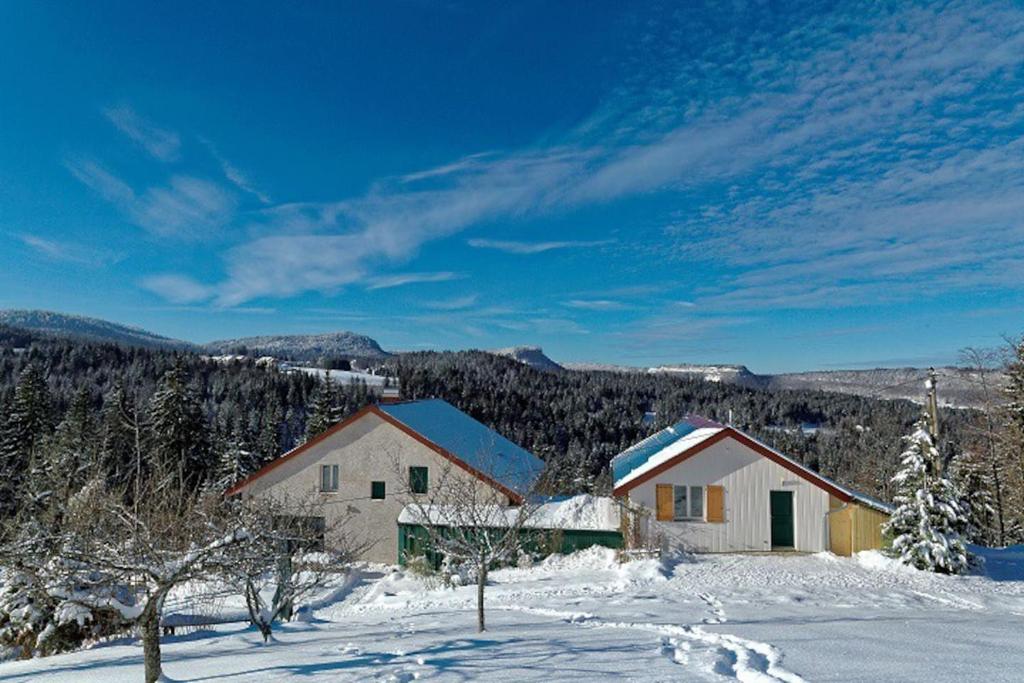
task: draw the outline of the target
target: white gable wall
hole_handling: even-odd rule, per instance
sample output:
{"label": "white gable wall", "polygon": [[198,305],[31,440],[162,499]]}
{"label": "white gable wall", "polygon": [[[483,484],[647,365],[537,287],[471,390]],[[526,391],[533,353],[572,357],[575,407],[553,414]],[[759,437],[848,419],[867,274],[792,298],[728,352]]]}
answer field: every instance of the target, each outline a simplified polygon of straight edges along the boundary
{"label": "white gable wall", "polygon": [[631,501],[642,504],[652,511],[656,510],[656,484],[665,484],[695,486],[720,485],[724,487],[725,523],[708,523],[703,521],[657,522],[658,527],[669,537],[669,541],[696,552],[771,551],[770,490],[793,491],[795,551],[820,552],[828,548],[827,528],[829,505],[828,492],[731,438],[725,438],[663,473],[629,491],[628,496]]}
{"label": "white gable wall", "polygon": [[[456,477],[475,482],[484,490],[490,490],[489,486],[374,413],[369,413],[267,472],[243,490],[245,496],[274,496],[281,500],[315,501],[330,527],[358,541],[372,544],[358,559],[393,564],[398,560],[398,540],[397,519],[404,506],[410,502],[408,491],[408,467],[413,466],[428,466],[428,496],[436,483],[445,477]],[[337,492],[320,492],[320,465],[339,465],[339,488]],[[371,500],[371,481],[385,481],[386,495],[384,500]],[[507,498],[501,496],[501,503],[508,504]]]}

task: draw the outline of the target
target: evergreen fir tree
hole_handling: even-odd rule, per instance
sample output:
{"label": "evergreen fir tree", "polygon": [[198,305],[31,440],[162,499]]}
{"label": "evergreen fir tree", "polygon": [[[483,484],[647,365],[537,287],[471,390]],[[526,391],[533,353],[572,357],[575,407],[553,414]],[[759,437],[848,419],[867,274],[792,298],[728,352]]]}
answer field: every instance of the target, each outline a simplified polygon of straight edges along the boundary
{"label": "evergreen fir tree", "polygon": [[182,364],[178,362],[165,373],[157,390],[150,401],[149,420],[151,425],[150,444],[150,456],[154,470],[162,477],[175,476],[182,482],[197,485],[204,481],[210,464],[208,457],[208,430],[199,401],[187,382]]}
{"label": "evergreen fir tree", "polygon": [[29,363],[21,373],[3,432],[0,436],[0,516],[4,517],[13,513],[26,490],[25,484],[31,475],[31,468],[39,463],[41,456],[41,447],[50,434],[53,420],[52,400],[41,368],[36,363]]}
{"label": "evergreen fir tree", "polygon": [[965,538],[974,543],[987,546],[995,545],[998,541],[999,531],[997,522],[991,469],[974,453],[962,453],[955,457],[952,463],[953,481],[961,496],[961,506],[965,519],[966,529]]}
{"label": "evergreen fir tree", "polygon": [[312,399],[312,410],[306,422],[306,437],[307,441],[322,433],[336,423],[340,417],[337,402],[337,392],[334,383],[329,379],[325,379],[318,384]]}
{"label": "evergreen fir tree", "polygon": [[883,530],[893,539],[892,550],[902,562],[920,569],[942,573],[962,573],[968,566],[968,555],[962,536],[966,529],[966,521],[960,506],[960,498],[951,482],[938,472],[939,453],[924,418],[916,424],[914,432],[905,438],[906,448],[903,453],[901,467],[894,477],[896,509]]}
{"label": "evergreen fir tree", "polygon": [[280,403],[273,394],[261,414],[261,422],[256,447],[256,464],[260,465],[278,457],[281,453],[281,431],[282,415]]}
{"label": "evergreen fir tree", "polygon": [[135,434],[138,423],[133,406],[134,401],[129,398],[122,382],[118,380],[104,399],[100,419],[98,441],[97,468],[110,487],[119,488],[133,482],[138,474],[137,469],[141,463],[136,462],[138,455],[136,447],[137,438],[140,442],[142,434]]}
{"label": "evergreen fir tree", "polygon": [[1005,460],[1006,498],[1004,505],[1006,536],[1007,543],[1015,543],[1024,542],[1024,339],[1013,346],[1013,355],[1006,368],[1005,434],[1003,448],[1003,456]]}

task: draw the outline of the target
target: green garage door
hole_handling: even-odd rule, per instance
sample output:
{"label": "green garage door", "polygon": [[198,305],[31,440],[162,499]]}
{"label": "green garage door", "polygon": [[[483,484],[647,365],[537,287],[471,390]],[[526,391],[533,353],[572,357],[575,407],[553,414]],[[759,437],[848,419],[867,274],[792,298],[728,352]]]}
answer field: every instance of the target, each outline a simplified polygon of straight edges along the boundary
{"label": "green garage door", "polygon": [[771,544],[773,548],[794,548],[794,540],[793,491],[770,491],[771,524]]}

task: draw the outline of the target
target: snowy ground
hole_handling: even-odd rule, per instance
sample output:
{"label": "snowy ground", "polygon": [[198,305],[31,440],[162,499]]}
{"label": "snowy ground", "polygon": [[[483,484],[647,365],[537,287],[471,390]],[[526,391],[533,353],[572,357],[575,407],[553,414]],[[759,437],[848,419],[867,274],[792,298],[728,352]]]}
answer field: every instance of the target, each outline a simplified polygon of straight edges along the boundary
{"label": "snowy ground", "polygon": [[[646,560],[619,565],[610,551],[593,549],[528,569],[496,571],[487,593],[489,631],[476,634],[473,589],[428,588],[420,579],[401,573],[368,573],[324,599],[308,620],[283,626],[272,644],[264,646],[255,632],[238,624],[164,640],[165,673],[172,679],[195,681],[293,680],[298,681],[378,680],[497,681],[611,680],[872,681],[1021,680],[1024,663],[1024,547],[990,553],[987,576],[941,577],[901,567],[871,552],[850,560],[827,556],[705,556],[672,564]],[[33,661],[0,664],[0,681],[72,680],[79,683],[141,680],[141,648],[132,642]]]}

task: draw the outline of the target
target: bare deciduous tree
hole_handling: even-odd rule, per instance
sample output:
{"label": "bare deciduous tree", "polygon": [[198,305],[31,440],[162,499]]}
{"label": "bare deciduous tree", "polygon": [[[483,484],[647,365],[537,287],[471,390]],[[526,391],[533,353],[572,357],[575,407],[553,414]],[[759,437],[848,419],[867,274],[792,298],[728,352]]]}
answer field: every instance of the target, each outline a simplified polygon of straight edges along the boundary
{"label": "bare deciduous tree", "polygon": [[[290,619],[297,603],[329,580],[350,570],[352,561],[368,546],[348,534],[341,519],[327,525],[320,503],[313,496],[302,501],[277,498],[260,498],[232,501],[252,535],[252,540],[240,554],[227,579],[244,595],[250,621],[260,632],[266,642],[271,638],[274,621]],[[272,586],[274,592],[269,600],[265,597]]]}
{"label": "bare deciduous tree", "polygon": [[425,530],[427,547],[422,548],[422,552],[440,555],[449,565],[463,569],[474,578],[477,589],[477,625],[480,632],[486,631],[485,610],[485,589],[491,569],[517,561],[522,550],[523,532],[539,506],[531,498],[530,492],[517,493],[512,501],[507,493],[485,483],[454,466],[446,466],[430,481],[425,493],[415,492],[411,486],[404,493],[408,503],[400,519],[405,523],[418,525]]}

